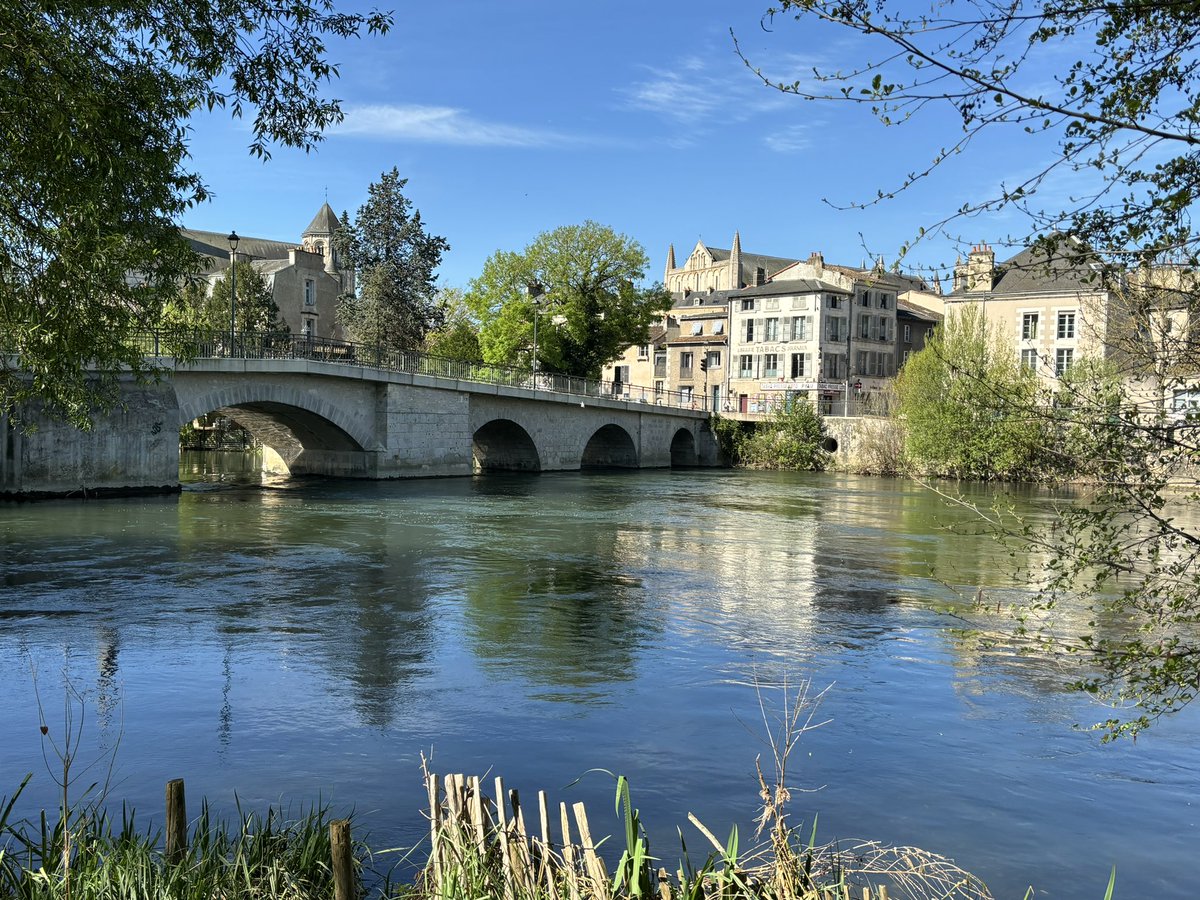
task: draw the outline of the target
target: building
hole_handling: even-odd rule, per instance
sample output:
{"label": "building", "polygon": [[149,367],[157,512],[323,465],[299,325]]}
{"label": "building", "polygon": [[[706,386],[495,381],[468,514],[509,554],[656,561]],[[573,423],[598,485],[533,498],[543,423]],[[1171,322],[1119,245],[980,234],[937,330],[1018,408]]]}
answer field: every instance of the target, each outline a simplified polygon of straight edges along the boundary
{"label": "building", "polygon": [[779,270],[768,283],[731,293],[730,329],[732,362],[727,390],[728,404],[740,412],[763,412],[794,397],[803,397],[826,414],[846,410],[846,397],[869,403],[886,390],[897,369],[897,299],[900,292],[928,289],[921,279],[884,270],[881,265],[868,269],[826,264],[821,253],[813,253],[808,260],[795,262]]}
{"label": "building", "polygon": [[720,411],[723,407],[724,389],[729,358],[729,299],[731,291],[692,293],[678,299],[669,314],[676,324],[675,334],[666,340],[666,367],[670,389],[679,391],[684,402],[690,401],[698,408]]}
{"label": "building", "polygon": [[[932,311],[931,304],[914,302],[914,295],[922,292],[908,291],[898,295],[896,306],[897,326],[895,348],[896,354],[894,370],[898,373],[911,355],[923,349],[928,338],[932,336],[934,328],[943,320],[943,313]],[[928,295],[937,297],[938,306],[943,306],[940,295]]]}
{"label": "building", "polygon": [[699,240],[682,266],[677,267],[673,243],[669,246],[664,275],[664,287],[674,295],[684,297],[690,294],[733,290],[766,283],[774,273],[794,263],[794,259],[743,253],[740,240],[740,233],[735,231],[731,249],[712,248]]}
{"label": "building", "polygon": [[[344,333],[336,320],[338,297],[355,289],[354,270],[342,266],[331,240],[341,223],[328,203],[324,203],[302,235],[300,243],[245,237],[239,239],[236,255],[239,262],[247,262],[265,278],[288,329],[295,335],[310,335],[317,338],[341,339]],[[230,249],[226,235],[212,232],[185,229],[181,232],[192,248],[204,258],[204,275],[212,285],[230,265]]]}
{"label": "building", "polygon": [[951,319],[967,305],[978,306],[1001,339],[1011,343],[1021,364],[1051,384],[1082,357],[1107,357],[1126,319],[1112,293],[1101,284],[1096,267],[1079,261],[1075,254],[1051,258],[1041,249],[1027,247],[1008,260],[997,265],[992,247],[982,244],[973,247],[965,262],[959,259],[954,269],[953,290],[945,298],[946,318]]}
{"label": "building", "polygon": [[[614,395],[639,399],[658,400],[663,399],[668,389],[667,350],[666,345],[669,338],[678,332],[678,327],[672,316],[664,315],[662,322],[651,327],[647,343],[628,346],[619,359],[604,367],[601,377],[603,381],[611,382]],[[647,396],[645,392],[647,388],[651,393]]]}

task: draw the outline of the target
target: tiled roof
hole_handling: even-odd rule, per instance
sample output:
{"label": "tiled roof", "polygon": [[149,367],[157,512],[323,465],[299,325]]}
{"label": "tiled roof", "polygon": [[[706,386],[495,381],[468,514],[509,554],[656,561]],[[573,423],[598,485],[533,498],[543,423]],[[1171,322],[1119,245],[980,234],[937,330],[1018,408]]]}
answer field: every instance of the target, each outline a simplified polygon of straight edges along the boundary
{"label": "tiled roof", "polygon": [[[213,259],[213,269],[221,269],[228,266],[230,250],[226,235],[214,232],[185,229],[181,229],[181,234],[196,252]],[[293,242],[283,242],[242,236],[239,240],[237,251],[239,257],[248,258],[252,260],[277,259],[287,259],[290,250],[298,246]]]}
{"label": "tiled roof", "polygon": [[1067,258],[1069,251],[1057,252],[1052,256],[1039,249],[1026,248],[1007,261],[997,266],[992,293],[1021,293],[1041,291],[1072,291],[1097,289],[1099,285],[1094,272],[1087,264]]}
{"label": "tiled roof", "polygon": [[897,299],[896,308],[898,314],[904,313],[913,317],[921,320],[935,323],[943,320],[944,316],[931,310],[917,305],[911,304],[901,299]]}
{"label": "tiled roof", "polygon": [[321,235],[334,233],[341,227],[340,219],[326,201],[303,233],[303,235],[314,234]]}
{"label": "tiled roof", "polygon": [[752,287],[745,288],[735,292],[735,297],[784,296],[794,294],[821,292],[837,293],[847,295],[851,292],[834,284],[816,279],[786,279]]}

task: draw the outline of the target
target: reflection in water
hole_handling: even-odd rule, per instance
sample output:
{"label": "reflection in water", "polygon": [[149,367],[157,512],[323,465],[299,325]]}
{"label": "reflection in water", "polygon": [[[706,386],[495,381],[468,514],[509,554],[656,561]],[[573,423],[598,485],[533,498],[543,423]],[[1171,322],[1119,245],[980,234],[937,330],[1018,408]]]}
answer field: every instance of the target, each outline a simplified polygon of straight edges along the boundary
{"label": "reflection in water", "polygon": [[[53,805],[55,790],[43,770],[29,670],[77,684],[96,713],[95,754],[122,733],[120,799],[157,811],[165,779],[185,775],[191,793],[231,805],[234,789],[247,805],[332,792],[339,807],[360,806],[381,844],[397,847],[422,835],[417,755],[434,747],[438,769],[497,772],[524,789],[561,788],[595,765],[630,774],[656,847],[669,852],[688,810],[714,825],[754,816],[753,758],[762,748],[747,725],[759,717],[753,683],[812,677],[818,688],[834,683],[825,705],[834,723],[806,737],[797,786],[829,786],[796,802],[798,821],[818,813],[826,837],[867,835],[945,852],[991,880],[997,896],[1018,896],[1030,880],[1056,897],[1097,896],[1111,863],[1156,898],[1190,897],[1182,860],[1190,859],[1199,727],[1189,712],[1129,748],[1102,748],[1066,727],[1097,712],[1061,690],[1071,674],[1051,661],[985,645],[940,609],[968,612],[975,590],[1022,591],[998,546],[946,528],[966,516],[906,482],[849,477],[690,471],[685,472],[512,476],[384,483],[291,482],[244,486],[217,484],[176,497],[0,507],[0,777],[0,795],[16,786],[10,773],[38,772],[22,802]],[[611,809],[610,786],[584,782],[560,798]],[[1117,836],[1094,814],[1098,803],[1124,825]],[[1038,494],[1014,501],[1036,516]]]}

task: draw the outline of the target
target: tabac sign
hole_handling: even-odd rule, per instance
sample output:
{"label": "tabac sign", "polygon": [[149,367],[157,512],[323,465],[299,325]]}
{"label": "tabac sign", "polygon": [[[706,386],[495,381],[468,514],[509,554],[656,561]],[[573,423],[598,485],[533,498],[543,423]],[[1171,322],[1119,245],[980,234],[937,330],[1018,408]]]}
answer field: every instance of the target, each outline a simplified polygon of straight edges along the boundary
{"label": "tabac sign", "polygon": [[839,392],[843,390],[845,386],[843,382],[808,381],[777,381],[760,383],[760,391],[806,391]]}

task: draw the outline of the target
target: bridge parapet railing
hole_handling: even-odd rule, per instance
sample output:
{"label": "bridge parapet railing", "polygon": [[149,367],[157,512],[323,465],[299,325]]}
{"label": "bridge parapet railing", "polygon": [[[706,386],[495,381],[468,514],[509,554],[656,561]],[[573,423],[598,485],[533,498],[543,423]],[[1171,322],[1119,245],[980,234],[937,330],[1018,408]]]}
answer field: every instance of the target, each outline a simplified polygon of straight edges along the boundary
{"label": "bridge parapet railing", "polygon": [[621,382],[603,381],[523,368],[471,362],[434,356],[413,350],[400,350],[374,345],[279,332],[237,332],[230,340],[230,334],[188,331],[156,331],[138,335],[136,341],[147,356],[191,360],[211,358],[226,359],[304,359],[374,368],[382,370],[479,383],[525,388],[585,398],[603,398],[683,409],[706,410],[705,398],[688,392],[670,391]]}

